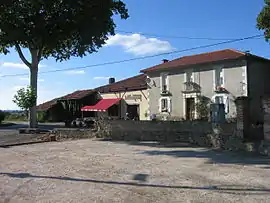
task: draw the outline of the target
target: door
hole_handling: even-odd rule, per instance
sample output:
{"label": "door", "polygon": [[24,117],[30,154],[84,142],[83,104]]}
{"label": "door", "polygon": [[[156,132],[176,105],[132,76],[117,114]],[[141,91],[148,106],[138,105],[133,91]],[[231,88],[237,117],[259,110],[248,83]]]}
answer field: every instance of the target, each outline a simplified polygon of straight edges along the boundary
{"label": "door", "polygon": [[195,117],[195,98],[186,98],[186,119],[189,120],[193,120]]}
{"label": "door", "polygon": [[127,111],[129,119],[139,120],[140,119],[139,116],[139,105],[127,105]]}

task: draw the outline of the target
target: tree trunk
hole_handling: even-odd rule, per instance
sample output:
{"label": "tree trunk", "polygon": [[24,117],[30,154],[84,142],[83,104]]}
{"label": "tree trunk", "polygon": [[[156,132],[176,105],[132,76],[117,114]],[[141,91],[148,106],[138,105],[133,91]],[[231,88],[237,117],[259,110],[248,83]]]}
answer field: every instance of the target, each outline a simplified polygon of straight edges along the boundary
{"label": "tree trunk", "polygon": [[[38,70],[38,66],[39,62],[38,57],[37,50],[31,50],[32,60],[32,62],[30,70],[30,85],[34,92],[37,99],[37,86]],[[37,126],[37,112],[36,108],[37,100],[34,102],[34,106],[30,108],[30,128],[36,128]]]}

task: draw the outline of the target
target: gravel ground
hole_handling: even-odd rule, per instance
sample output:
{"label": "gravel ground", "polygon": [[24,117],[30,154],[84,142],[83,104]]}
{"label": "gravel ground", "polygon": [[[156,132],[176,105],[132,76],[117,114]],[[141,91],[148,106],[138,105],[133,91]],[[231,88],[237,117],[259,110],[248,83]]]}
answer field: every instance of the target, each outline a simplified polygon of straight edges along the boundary
{"label": "gravel ground", "polygon": [[236,154],[216,152],[201,148],[192,147],[184,145],[179,147],[160,147],[152,146],[147,143],[141,145],[85,140],[37,144],[0,149],[0,202],[16,202],[21,203],[28,202],[87,202],[124,202],[131,203],[136,202],[140,203],[147,202],[246,202],[270,202],[270,160],[256,157],[246,158]]}

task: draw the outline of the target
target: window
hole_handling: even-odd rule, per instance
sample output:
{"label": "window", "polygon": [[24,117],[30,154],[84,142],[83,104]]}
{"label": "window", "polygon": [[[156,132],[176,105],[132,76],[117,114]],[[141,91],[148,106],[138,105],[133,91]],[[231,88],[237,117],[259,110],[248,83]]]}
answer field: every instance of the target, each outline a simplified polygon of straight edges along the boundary
{"label": "window", "polygon": [[161,83],[160,85],[161,89],[161,92],[167,92],[168,90],[168,74],[166,73],[161,73],[161,77],[160,75],[161,79]]}
{"label": "window", "polygon": [[190,70],[186,72],[185,75],[185,82],[194,82],[194,76],[192,71]]}
{"label": "window", "polygon": [[159,102],[160,102],[159,107],[159,111],[162,112],[170,112],[171,110],[171,99],[167,97],[165,98],[161,98]]}
{"label": "window", "polygon": [[229,97],[225,95],[220,95],[222,96],[215,96],[214,98],[214,102],[217,104],[224,104],[225,112],[225,113],[229,113]]}
{"label": "window", "polygon": [[216,96],[215,99],[215,103],[220,104],[224,104],[223,96]]}
{"label": "window", "polygon": [[163,111],[167,111],[168,109],[168,100],[166,99],[161,99],[161,110]]}
{"label": "window", "polygon": [[222,87],[224,86],[224,73],[223,68],[219,68],[221,67],[215,69],[215,88],[219,86]]}

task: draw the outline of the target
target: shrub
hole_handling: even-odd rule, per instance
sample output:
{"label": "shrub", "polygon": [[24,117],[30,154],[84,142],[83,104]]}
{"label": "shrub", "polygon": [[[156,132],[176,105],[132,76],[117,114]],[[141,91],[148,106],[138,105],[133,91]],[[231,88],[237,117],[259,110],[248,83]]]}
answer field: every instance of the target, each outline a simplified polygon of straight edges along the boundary
{"label": "shrub", "polygon": [[2,122],[5,118],[5,113],[4,112],[0,110],[0,123],[2,123]]}
{"label": "shrub", "polygon": [[195,107],[198,117],[199,120],[208,120],[210,115],[210,106],[211,102],[210,98],[209,98],[205,96],[200,96],[198,97],[198,101],[195,105]]}
{"label": "shrub", "polygon": [[49,120],[47,120],[47,116],[46,112],[42,112],[44,111],[40,112],[37,112],[37,116],[38,122],[43,123],[47,121]]}

